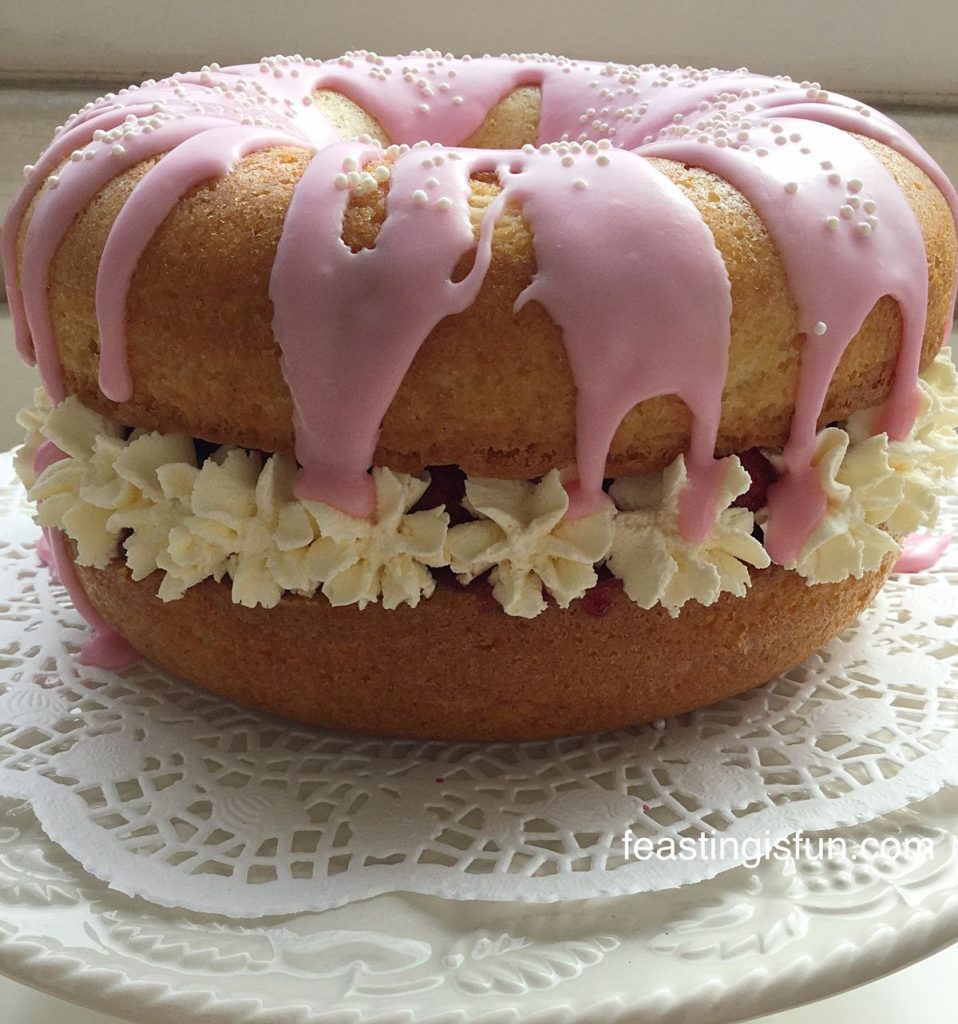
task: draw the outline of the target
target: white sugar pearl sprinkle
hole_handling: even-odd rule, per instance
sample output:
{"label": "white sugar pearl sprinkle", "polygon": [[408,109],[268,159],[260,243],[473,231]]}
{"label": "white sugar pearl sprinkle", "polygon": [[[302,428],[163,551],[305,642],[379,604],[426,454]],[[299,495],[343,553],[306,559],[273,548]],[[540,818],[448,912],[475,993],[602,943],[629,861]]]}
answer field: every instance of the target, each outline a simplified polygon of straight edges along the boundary
{"label": "white sugar pearl sprinkle", "polygon": [[827,326],[823,321],[818,321],[813,328],[813,333],[818,336],[825,334],[827,330]]}
{"label": "white sugar pearl sprinkle", "polygon": [[427,193],[421,189],[417,189],[412,194],[412,201],[418,204],[425,204],[428,200]]}

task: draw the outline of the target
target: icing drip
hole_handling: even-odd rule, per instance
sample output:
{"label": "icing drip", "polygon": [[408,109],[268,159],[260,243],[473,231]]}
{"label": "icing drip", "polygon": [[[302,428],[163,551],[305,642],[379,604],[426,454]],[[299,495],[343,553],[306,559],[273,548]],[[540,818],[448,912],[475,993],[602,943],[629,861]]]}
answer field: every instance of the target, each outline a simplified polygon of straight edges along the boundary
{"label": "icing drip", "polygon": [[952,540],[952,532],[948,532],[941,534],[929,534],[915,533],[904,538],[901,553],[894,567],[894,572],[918,572],[933,568],[944,554]]}
{"label": "icing drip", "polygon": [[[376,500],[369,470],[381,420],[422,342],[440,319],[471,304],[489,264],[495,219],[510,198],[520,203],[533,234],[539,272],[518,303],[536,298],[561,326],[577,388],[577,481],[571,485],[570,516],[597,509],[608,448],[621,419],[633,405],[656,394],[676,394],[691,408],[693,421],[687,484],[679,499],[682,535],[690,543],[709,535],[721,479],[713,455],[729,346],[730,286],[712,236],[683,192],[639,159],[658,155],[715,170],[746,195],[764,221],[786,265],[804,340],[796,410],[781,477],[772,488],[767,542],[776,561],[789,562],[825,515],[826,500],[812,467],[818,416],[840,356],[878,297],[891,294],[902,308],[904,334],[892,393],[880,425],[893,439],[908,434],[917,407],[915,386],[927,298],[924,246],[912,211],[884,166],[843,129],[878,139],[900,150],[928,174],[958,212],[958,197],[929,156],[890,120],[854,100],[825,93],[816,85],[735,72],[591,64],[538,55],[459,60],[430,51],[391,59],[360,51],[326,63],[283,57],[233,69],[214,67],[110,94],[71,119],[34,168],[10,209],[4,233],[4,264],[20,352],[29,357],[32,343],[45,385],[54,401],[64,396],[46,295],[51,261],[72,220],[109,180],[140,161],[167,153],[139,182],[113,226],[99,269],[96,306],[102,341],[101,387],[119,401],[131,394],[125,336],[125,300],[138,259],[176,200],[193,185],[225,173],[251,150],[287,144],[314,153],[292,196],[269,286],[281,362],[293,398],[297,457],[303,471],[296,492],[358,516],[371,515]],[[541,86],[540,146],[504,153],[443,149],[466,141],[496,102],[521,84]],[[352,190],[390,178],[386,216],[374,248],[352,253],[341,241],[341,224]],[[340,140],[312,97],[323,88],[339,89],[379,121],[398,146]],[[502,187],[475,237],[469,216],[470,174],[493,169]],[[16,254],[21,222],[36,197],[23,247],[22,296],[16,282]],[[464,281],[452,282],[455,264],[476,245],[476,261]],[[424,137],[441,145],[408,147]]]}
{"label": "icing drip", "polygon": [[48,183],[38,197],[24,244],[22,272],[23,305],[30,330],[42,381],[52,400],[60,402],[64,394],[48,300],[48,286],[51,263],[67,227],[98,191],[123,170],[145,159],[165,152],[208,129],[221,126],[221,122],[213,118],[169,122],[161,129],[129,138],[106,151],[106,141],[100,143],[99,159],[71,161],[63,166],[53,187]]}
{"label": "icing drip", "polygon": [[45,529],[44,534],[48,546],[47,551],[52,554],[54,574],[67,591],[72,603],[81,616],[93,629],[92,635],[84,642],[79,655],[79,663],[119,671],[140,660],[140,654],[106,621],[89,600],[76,573],[74,565],[67,550],[63,532],[56,529]]}
{"label": "icing drip", "polygon": [[97,279],[96,302],[101,349],[99,386],[107,397],[118,402],[129,400],[133,387],[127,359],[125,331],[127,295],[138,261],[150,239],[162,223],[171,207],[189,189],[205,180],[227,174],[241,157],[257,149],[288,144],[288,137],[271,130],[241,126],[219,126],[189,137],[160,161],[139,181],[114,222],[101,257]]}
{"label": "icing drip", "polygon": [[[73,605],[81,616],[93,628],[93,633],[83,644],[79,657],[82,664],[117,670],[125,668],[139,660],[140,655],[102,616],[89,600],[76,573],[73,562],[66,548],[65,533],[59,529],[44,527],[37,548],[38,558],[50,568],[52,579],[65,587]],[[37,477],[56,462],[68,458],[68,454],[50,440],[45,440],[35,448],[32,459],[32,471]]]}
{"label": "icing drip", "polygon": [[147,104],[125,108],[119,107],[86,119],[78,118],[71,129],[60,134],[29,170],[28,180],[14,197],[8,210],[3,233],[3,269],[18,351],[23,359],[32,365],[35,358],[30,326],[27,319],[22,289],[19,285],[17,270],[17,248],[19,228],[34,197],[61,162],[78,146],[86,145],[93,137],[94,132],[114,129],[126,116],[127,110],[135,115],[148,113],[151,109]]}
{"label": "icing drip", "polygon": [[[828,427],[817,434],[810,464],[815,475],[815,488],[824,496],[825,508],[815,527],[785,567],[797,572],[811,584],[840,582],[851,575],[857,578],[878,568],[886,555],[897,552],[898,546],[894,538],[881,527],[894,513],[903,500],[903,481],[889,463],[887,439],[884,434],[874,435],[856,445],[851,445],[849,435],[838,427]],[[765,526],[774,510],[770,504],[761,520]],[[784,464],[784,457],[770,455],[773,463]]]}
{"label": "icing drip", "polygon": [[[700,542],[710,531],[722,474],[712,459],[721,411],[721,388],[727,369],[731,299],[727,273],[712,236],[692,202],[636,153],[587,144],[583,152],[548,151],[526,154],[517,173],[502,168],[505,200],[517,199],[532,230],[538,272],[516,303],[517,310],[530,300],[539,300],[561,328],[577,390],[576,425],[578,482],[571,490],[570,516],[591,514],[601,505],[606,456],[619,423],[635,404],[657,395],[676,394],[686,402],[694,417],[688,461],[690,484],[681,508],[683,533]],[[638,239],[669,239],[666,246],[636,244]]]}
{"label": "icing drip", "polygon": [[374,248],[352,253],[341,239],[341,224],[351,193],[336,185],[337,175],[355,174],[369,159],[384,159],[384,151],[347,142],[326,147],[312,159],[293,196],[271,276],[270,295],[275,307],[274,332],[281,346],[283,371],[293,396],[298,461],[304,468],[295,493],[323,501],[353,515],[368,516],[375,505],[374,487],[367,471],[372,463],[381,421],[424,338],[443,317],[463,310],[473,301],[488,266],[493,218],[487,218],[476,264],[464,281],[451,281],[458,260],[474,247],[469,210],[469,165],[453,153],[442,155],[424,147],[407,152],[393,163],[385,220]]}
{"label": "icing drip", "polygon": [[[589,613],[601,614],[614,591],[602,584],[605,597],[584,598],[601,583],[595,569],[604,559],[631,599],[646,608],[661,604],[673,616],[690,600],[709,605],[725,593],[743,597],[751,581],[748,566],[766,568],[771,562],[754,529],[767,523],[766,492],[782,467],[782,450],[754,450],[715,463],[724,470],[714,523],[703,542],[689,543],[680,532],[679,503],[688,486],[684,455],[665,470],[612,480],[607,499],[592,516],[569,517],[569,496],[556,469],[537,481],[452,478],[440,470],[438,484],[377,467],[372,471],[378,497],[374,515],[364,519],[293,494],[296,461],[224,445],[198,462],[194,441],[183,435],[134,430],[127,439],[121,426],[70,397],[52,408],[43,390],[17,418],[27,434],[15,461],[42,528],[62,530],[76,545],[76,564],[102,568],[123,557],[134,581],[162,573],[157,597],[170,602],[203,580],[231,578],[234,603],[273,607],[286,592],[313,598],[319,589],[332,604],[416,605],[436,587],[429,569],[448,566],[464,585],[488,571],[493,596],[508,614],[531,618],[546,609],[545,592],[562,608],[579,599]],[[920,378],[922,404],[913,430],[900,442],[871,431],[880,409],[857,411],[843,429],[831,426],[818,433],[814,462],[828,511],[789,568],[812,585],[863,576],[899,550],[896,537],[936,525],[940,496],[950,491],[958,460],[958,376],[948,356],[942,353]]]}
{"label": "icing drip", "polygon": [[[727,136],[716,133],[743,123],[723,114],[704,127],[693,142],[684,135],[649,146],[647,152],[701,165],[723,177],[749,197],[770,232],[782,259],[798,309],[798,331],[804,336],[795,411],[785,452],[783,477],[771,487],[766,546],[775,561],[791,563],[825,512],[825,496],[812,463],[818,423],[830,381],[847,346],[878,299],[887,294],[899,300],[904,326],[898,366],[883,428],[900,437],[911,428],[918,402],[917,379],[927,303],[924,241],[911,207],[883,164],[851,136],[823,124],[803,123],[799,133],[790,132],[788,123],[761,121],[742,131],[751,147],[745,151],[716,143]],[[866,202],[881,211],[881,219],[864,214]]]}
{"label": "icing drip", "polygon": [[52,579],[54,583],[59,583],[60,581],[55,568],[55,560],[53,550],[47,538],[45,532],[41,532],[36,548],[38,558],[42,564],[48,567]]}

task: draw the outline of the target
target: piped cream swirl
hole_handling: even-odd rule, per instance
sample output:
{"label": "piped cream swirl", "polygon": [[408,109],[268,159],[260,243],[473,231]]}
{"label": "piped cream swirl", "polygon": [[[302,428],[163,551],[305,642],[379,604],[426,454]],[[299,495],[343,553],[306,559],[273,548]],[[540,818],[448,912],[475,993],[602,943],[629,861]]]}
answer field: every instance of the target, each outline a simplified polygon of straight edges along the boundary
{"label": "piped cream swirl", "polygon": [[136,432],[125,442],[119,428],[71,396],[45,414],[39,407],[26,418],[32,429],[19,462],[27,466],[39,438],[50,440],[67,455],[44,470],[29,487],[40,525],[62,529],[76,543],[78,563],[103,568],[116,556],[121,545],[134,579],[142,579],[158,569],[165,573],[157,594],[163,601],[174,600],[203,579],[231,577],[233,602],[247,606],[275,607],[285,590],[311,597],[318,588],[333,605],[382,603],[389,609],[404,603],[414,606],[436,586],[427,567],[442,565],[448,518],[442,508],[409,512],[428,486],[428,481],[378,468],[372,473],[377,497],[375,514],[365,519],[353,518],[320,502],[300,500],[292,496],[297,465],[286,456],[258,454],[226,445],[198,466],[192,440],[182,435]]}
{"label": "piped cream swirl", "polygon": [[[377,467],[370,477],[377,501],[372,516],[358,517],[293,493],[298,468],[292,459],[224,445],[200,463],[191,437],[135,430],[131,434],[71,396],[53,408],[39,391],[34,406],[17,417],[27,434],[15,464],[37,507],[37,523],[64,531],[74,542],[80,564],[102,568],[121,555],[136,581],[162,571],[158,594],[163,601],[175,600],[204,579],[230,580],[234,603],[272,608],[286,592],[311,597],[319,591],[334,605],[416,605],[435,591],[431,568],[449,566],[463,585],[488,572],[494,598],[513,616],[532,618],[547,608],[547,596],[564,609],[594,586],[601,563],[623,581],[626,594],[643,609],[661,605],[674,617],[690,600],[709,606],[724,593],[744,597],[750,582],[749,567],[764,568],[771,559],[753,529],[765,523],[765,508],[756,515],[732,504],[749,486],[749,476],[735,456],[725,459],[713,525],[706,539],[692,544],[680,532],[678,504],[688,477],[682,455],[663,471],[614,480],[608,499],[591,516],[570,517],[568,493],[555,469],[538,481],[467,479],[463,506],[476,518],[451,529],[444,507],[414,511],[429,481]],[[845,424],[817,432],[813,462],[827,503],[824,517],[787,568],[801,574],[809,584],[836,582],[876,569],[905,532],[935,526],[941,494],[948,490],[958,466],[958,376],[945,353],[922,375],[920,406],[913,431],[899,441],[873,432],[879,410],[858,412]],[[36,474],[33,456],[46,440],[65,455]],[[770,462],[781,466],[781,451],[767,451]]]}
{"label": "piped cream swirl", "polygon": [[470,479],[466,481],[464,506],[479,518],[451,529],[446,548],[450,567],[462,583],[468,583],[489,569],[493,595],[509,615],[532,619],[546,609],[544,590],[564,609],[598,582],[594,566],[607,557],[612,541],[613,506],[607,500],[591,515],[568,520],[569,496],[555,469],[536,483],[519,480]]}
{"label": "piped cream swirl", "polygon": [[771,563],[761,543],[753,537],[754,515],[747,509],[730,507],[735,498],[747,490],[751,479],[736,456],[729,457],[719,490],[717,513],[707,536],[701,542],[689,543],[678,530],[678,503],[688,478],[684,457],[679,455],[665,471],[615,479],[609,493],[620,510],[615,518],[615,532],[608,564],[610,570],[623,581],[626,594],[643,609],[661,604],[674,618],[689,600],[710,606],[725,592],[744,597],[750,584],[748,565],[763,569]]}
{"label": "piped cream swirl", "polygon": [[[883,524],[894,534],[906,534],[935,525],[939,514],[939,496],[958,472],[958,374],[949,355],[945,350],[919,378],[920,397],[919,408],[913,430],[906,439],[888,442],[888,462],[903,484],[902,498],[894,511]],[[875,410],[865,410],[852,415],[846,425],[852,444],[857,445],[873,433],[876,425]]]}
{"label": "piped cream swirl", "polygon": [[[904,439],[890,440],[886,432],[874,434],[881,410],[864,410],[851,415],[844,428],[830,427],[818,432],[813,459],[827,503],[825,514],[794,560],[786,564],[813,584],[841,581],[877,569],[886,555],[897,552],[899,546],[895,538],[936,525],[940,509],[940,496],[953,488],[952,482],[958,468],[958,377],[948,351],[942,352],[919,379],[920,401],[914,427]],[[781,466],[781,457],[775,451],[766,453],[773,463]]]}
{"label": "piped cream swirl", "polygon": [[[860,578],[866,573],[878,568],[886,555],[897,552],[899,546],[894,537],[880,527],[901,505],[904,493],[903,482],[889,462],[887,437],[883,434],[869,437],[857,445],[851,445],[848,432],[836,427],[828,427],[818,433],[811,465],[816,468],[827,504],[825,513],[795,559],[786,565],[813,584],[839,582],[850,577]],[[773,464],[780,463],[780,457],[772,454]]]}

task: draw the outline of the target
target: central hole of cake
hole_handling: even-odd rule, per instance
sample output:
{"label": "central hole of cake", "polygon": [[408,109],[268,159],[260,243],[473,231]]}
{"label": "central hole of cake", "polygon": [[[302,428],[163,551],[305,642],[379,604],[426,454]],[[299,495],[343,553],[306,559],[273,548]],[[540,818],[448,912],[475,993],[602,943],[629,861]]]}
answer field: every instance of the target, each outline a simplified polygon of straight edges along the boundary
{"label": "central hole of cake", "polygon": [[[465,148],[519,149],[527,143],[536,144],[546,140],[538,139],[541,110],[541,88],[537,85],[525,85],[518,87],[496,103],[473,134],[459,144]],[[342,137],[355,139],[364,134],[378,140],[384,147],[394,143],[412,145],[423,140],[421,134],[415,137],[401,138],[391,136],[375,116],[344,94],[331,89],[320,89],[314,95],[314,101]]]}

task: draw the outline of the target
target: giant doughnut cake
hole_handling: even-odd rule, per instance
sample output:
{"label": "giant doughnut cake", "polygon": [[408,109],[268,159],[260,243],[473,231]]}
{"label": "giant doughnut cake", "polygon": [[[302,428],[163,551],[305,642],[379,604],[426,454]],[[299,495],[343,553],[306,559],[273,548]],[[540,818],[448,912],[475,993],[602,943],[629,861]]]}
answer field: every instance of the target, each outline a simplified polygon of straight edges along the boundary
{"label": "giant doughnut cake", "polygon": [[939,352],[952,320],[956,274],[955,191],[932,159],[886,115],[813,84],[734,71],[600,64],[532,54],[462,59],[429,51],[390,59],[359,51],[325,63],[296,56],[178,75],[104,96],[69,119],[27,175],[5,222],[4,268],[21,354],[37,361],[44,388],[21,418],[28,435],[17,462],[45,531],[46,556],[94,631],[80,659],[118,669],[140,654],[214,692],[303,721],[379,733],[442,738],[541,738],[647,721],[708,704],[767,680],[812,653],[862,612],[893,568],[924,557],[909,534],[932,527],[958,464],[958,394],[951,362]]}

